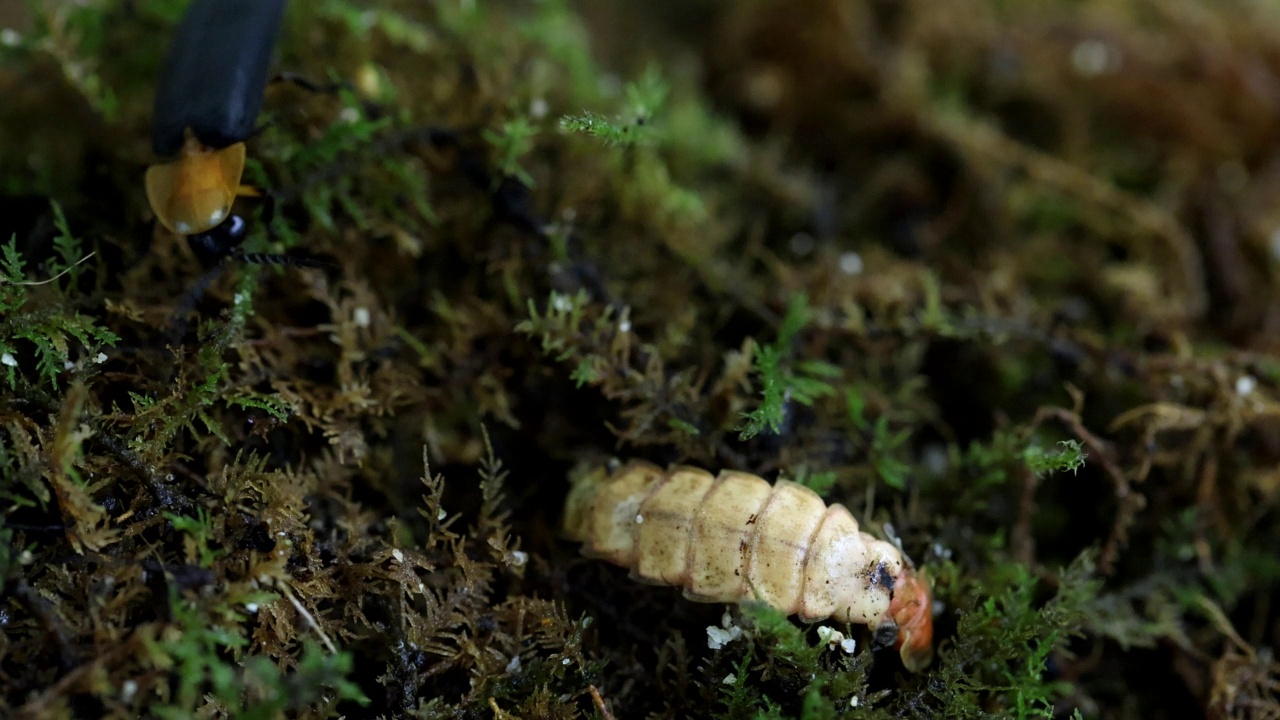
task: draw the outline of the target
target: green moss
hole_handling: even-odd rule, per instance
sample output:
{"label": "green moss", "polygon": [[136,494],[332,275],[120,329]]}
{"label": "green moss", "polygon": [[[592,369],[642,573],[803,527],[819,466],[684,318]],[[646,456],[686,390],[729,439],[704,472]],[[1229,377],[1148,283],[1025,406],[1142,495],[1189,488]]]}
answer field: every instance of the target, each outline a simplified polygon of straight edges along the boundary
{"label": "green moss", "polygon": [[[120,337],[70,305],[85,269],[84,262],[93,254],[85,255],[78,238],[71,234],[61,209],[55,202],[52,207],[58,233],[52,240],[57,257],[48,263],[49,278],[41,281],[28,280],[25,264],[13,238],[2,248],[3,256],[0,278],[0,321],[4,337],[0,342],[0,359],[4,366],[4,375],[11,390],[18,390],[19,384],[46,385],[56,389],[59,381],[73,367],[86,368],[89,363],[100,363],[106,357],[102,351],[115,345]],[[27,354],[34,355],[34,372],[28,375],[19,359]],[[40,302],[31,295],[37,291],[50,293],[55,300]]]}
{"label": "green moss", "polygon": [[[233,717],[265,719],[279,717],[286,711],[321,710],[347,700],[366,706],[369,702],[355,685],[345,679],[352,671],[352,657],[347,653],[327,654],[315,644],[306,644],[292,672],[284,673],[271,658],[260,656],[241,657],[249,641],[214,618],[202,616],[195,605],[175,597],[169,602],[177,632],[168,637],[144,640],[150,664],[159,670],[174,669],[177,685],[159,694],[166,698],[152,709],[161,718],[188,718],[199,706],[212,707]],[[233,612],[231,616],[243,620],[243,614]],[[225,657],[229,654],[239,662],[229,662]]]}
{"label": "green moss", "polygon": [[658,121],[664,112],[669,88],[657,69],[651,65],[637,81],[627,84],[624,89],[625,107],[616,120],[588,111],[581,114],[564,116],[560,122],[561,127],[568,130],[593,136],[612,146],[627,146],[652,142],[667,135]]}
{"label": "green moss", "polygon": [[1070,691],[1069,685],[1046,677],[1050,655],[1064,653],[1066,641],[1073,635],[1080,634],[1101,584],[1096,578],[1093,558],[1083,555],[1056,577],[1057,591],[1046,603],[1038,601],[1040,582],[1021,565],[1010,563],[996,569],[985,581],[1003,589],[991,594],[973,584],[965,591],[973,604],[961,612],[954,645],[942,649],[939,664],[940,681],[929,689],[930,701],[936,702],[939,713],[948,717],[983,717],[992,712],[1011,717],[1053,717],[1056,701]]}
{"label": "green moss", "polygon": [[1084,465],[1087,455],[1083,452],[1081,442],[1074,440],[1059,441],[1060,450],[1055,452],[1049,451],[1034,445],[1027,447],[1023,452],[1023,459],[1031,471],[1038,475],[1042,475],[1055,472],[1069,472],[1076,474]]}
{"label": "green moss", "polygon": [[757,346],[754,356],[755,373],[759,376],[761,403],[757,409],[743,414],[744,423],[739,429],[739,440],[747,440],[766,430],[775,434],[780,433],[787,411],[787,404],[793,401],[808,407],[818,398],[834,394],[836,389],[826,380],[841,377],[840,369],[826,362],[815,360],[801,360],[784,367],[784,360],[791,352],[797,336],[810,320],[806,296],[799,295],[790,302],[775,343]]}

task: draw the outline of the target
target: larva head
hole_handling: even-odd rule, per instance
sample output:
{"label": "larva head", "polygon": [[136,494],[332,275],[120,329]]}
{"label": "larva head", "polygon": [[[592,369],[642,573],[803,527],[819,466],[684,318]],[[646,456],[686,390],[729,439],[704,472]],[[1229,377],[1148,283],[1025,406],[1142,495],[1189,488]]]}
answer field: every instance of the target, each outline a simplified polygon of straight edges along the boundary
{"label": "larva head", "polygon": [[912,672],[920,672],[931,663],[933,656],[932,600],[927,578],[920,575],[911,567],[904,567],[902,574],[896,581],[888,613],[889,617],[898,626],[897,646],[905,667]]}
{"label": "larva head", "polygon": [[245,162],[245,145],[241,142],[216,150],[205,147],[190,135],[179,156],[174,161],[150,167],[146,174],[145,183],[148,200],[159,221],[169,230],[180,235],[193,235],[209,231],[230,217],[230,210],[238,191]]}

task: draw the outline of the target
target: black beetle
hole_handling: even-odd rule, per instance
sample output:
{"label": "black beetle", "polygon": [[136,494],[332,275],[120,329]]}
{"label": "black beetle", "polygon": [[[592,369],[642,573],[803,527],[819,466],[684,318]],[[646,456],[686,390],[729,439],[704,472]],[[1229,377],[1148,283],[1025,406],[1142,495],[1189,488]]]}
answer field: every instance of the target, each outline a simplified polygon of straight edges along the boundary
{"label": "black beetle", "polygon": [[256,123],[268,79],[268,71],[285,7],[285,0],[194,0],[189,6],[173,40],[155,100],[152,135],[153,149],[159,157],[173,157],[171,161],[151,166],[146,173],[146,193],[151,206],[161,224],[176,234],[209,236],[230,217],[230,209],[237,195],[259,195],[258,191],[240,184],[245,158],[245,141],[257,131]]}

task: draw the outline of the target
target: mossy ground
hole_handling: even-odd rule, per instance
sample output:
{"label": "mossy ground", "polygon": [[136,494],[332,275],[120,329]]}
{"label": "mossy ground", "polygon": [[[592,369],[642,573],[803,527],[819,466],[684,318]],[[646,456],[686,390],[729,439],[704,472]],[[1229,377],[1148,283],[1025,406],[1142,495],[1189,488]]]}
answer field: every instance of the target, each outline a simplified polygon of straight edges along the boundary
{"label": "mossy ground", "polygon": [[[230,259],[209,275],[182,241],[154,229],[142,190],[154,80],[183,1],[0,5],[0,196],[0,502],[0,715],[24,717],[977,717],[1280,717],[1276,592],[1280,584],[1280,250],[1280,12],[1266,3],[1135,0],[1108,2],[958,0],[641,3],[294,0],[280,44],[279,69],[350,84],[337,96],[270,88],[247,176],[278,196],[273,220],[250,203],[250,250],[328,259],[330,269],[262,267]],[[615,455],[800,478],[903,546],[934,582],[938,660],[916,676],[854,627],[855,652],[827,648],[818,631],[753,608],[732,612],[745,636],[713,651],[705,633],[724,613],[581,558],[555,531],[570,477]]]}

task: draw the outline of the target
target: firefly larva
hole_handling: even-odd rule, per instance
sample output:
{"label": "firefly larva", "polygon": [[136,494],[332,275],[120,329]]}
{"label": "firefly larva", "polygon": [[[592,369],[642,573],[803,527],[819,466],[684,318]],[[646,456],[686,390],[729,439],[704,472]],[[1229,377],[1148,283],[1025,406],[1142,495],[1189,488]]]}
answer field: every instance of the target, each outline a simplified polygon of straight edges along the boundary
{"label": "firefly larva", "polygon": [[907,669],[920,672],[932,659],[932,609],[928,586],[895,546],[864,533],[846,508],[838,504],[827,506],[815,492],[801,485],[783,480],[772,486],[761,478],[744,472],[722,471],[717,477],[701,469],[680,466],[668,471],[646,462],[632,462],[604,480],[598,474],[576,483],[566,502],[565,529],[568,536],[584,543],[583,553],[631,569],[633,578],[643,582],[682,587],[686,597],[699,602],[736,602],[755,598],[808,622],[828,618],[897,632],[896,644]]}

